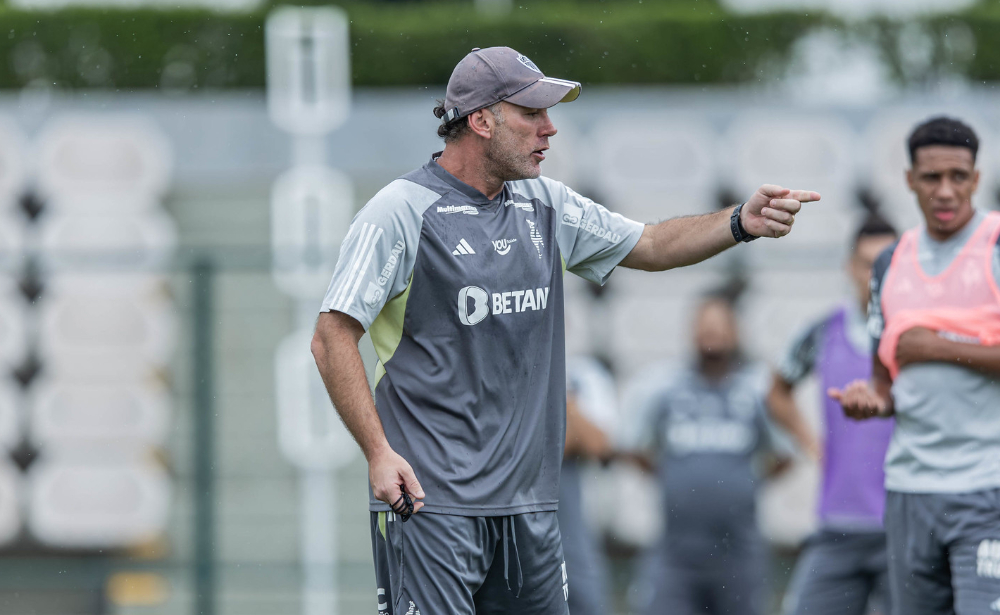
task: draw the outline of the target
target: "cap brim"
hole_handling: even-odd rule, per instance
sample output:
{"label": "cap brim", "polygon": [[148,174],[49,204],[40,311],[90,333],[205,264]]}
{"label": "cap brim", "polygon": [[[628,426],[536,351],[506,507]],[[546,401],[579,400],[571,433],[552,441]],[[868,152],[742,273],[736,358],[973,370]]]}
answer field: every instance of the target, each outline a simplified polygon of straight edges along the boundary
{"label": "cap brim", "polygon": [[504,99],[508,102],[529,108],[542,109],[551,107],[561,102],[570,102],[575,100],[579,97],[582,88],[581,83],[548,77],[544,77],[510,96]]}

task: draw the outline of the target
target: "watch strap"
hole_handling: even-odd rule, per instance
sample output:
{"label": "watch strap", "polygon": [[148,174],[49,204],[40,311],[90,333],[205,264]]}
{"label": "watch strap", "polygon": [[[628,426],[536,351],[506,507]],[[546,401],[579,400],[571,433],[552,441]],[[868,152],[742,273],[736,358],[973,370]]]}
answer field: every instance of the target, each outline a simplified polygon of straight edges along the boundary
{"label": "watch strap", "polygon": [[743,227],[740,214],[745,203],[737,206],[733,211],[731,215],[730,222],[731,231],[735,241],[738,243],[748,243],[758,238],[758,237],[747,232]]}

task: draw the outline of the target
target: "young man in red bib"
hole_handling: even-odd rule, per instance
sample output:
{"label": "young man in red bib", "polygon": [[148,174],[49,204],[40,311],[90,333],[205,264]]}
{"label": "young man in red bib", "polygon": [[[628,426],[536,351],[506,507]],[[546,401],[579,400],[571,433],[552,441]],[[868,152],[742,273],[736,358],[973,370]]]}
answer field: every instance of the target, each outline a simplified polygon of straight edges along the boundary
{"label": "young man in red bib", "polygon": [[885,463],[887,496],[885,520],[893,612],[897,615],[983,614],[1000,611],[1000,344],[1000,257],[997,246],[1000,235],[1000,213],[976,211],[971,202],[979,181],[976,159],[979,143],[974,130],[958,120],[938,116],[918,126],[908,139],[912,166],[906,176],[925,220],[925,226],[905,232],[898,243],[882,254],[874,265],[868,330],[874,339],[872,383],[858,381],[828,392],[841,403],[847,416],[858,419],[895,416],[895,426]]}

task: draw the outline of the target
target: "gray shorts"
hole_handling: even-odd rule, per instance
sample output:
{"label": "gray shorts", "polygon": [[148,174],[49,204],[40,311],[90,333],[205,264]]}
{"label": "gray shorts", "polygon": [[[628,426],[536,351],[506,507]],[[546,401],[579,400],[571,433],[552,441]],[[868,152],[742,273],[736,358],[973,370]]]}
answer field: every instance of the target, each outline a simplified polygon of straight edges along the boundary
{"label": "gray shorts", "polygon": [[556,512],[529,513],[502,517],[469,517],[419,512],[403,523],[392,513],[371,512],[371,531],[376,577],[379,615],[437,615],[445,613],[459,615],[515,613],[529,615],[568,615],[567,601],[569,589]]}
{"label": "gray shorts", "polygon": [[641,578],[633,606],[637,612],[645,614],[686,615],[704,614],[723,615],[762,615],[767,599],[767,588],[765,574],[768,561],[763,549],[758,547],[722,554],[710,542],[700,553],[673,553],[661,546],[653,547],[643,560]]}
{"label": "gray shorts", "polygon": [[1000,488],[985,491],[957,494],[916,494],[888,492],[886,506],[886,524],[888,542],[890,590],[893,598],[894,615],[987,615],[1000,612]]}
{"label": "gray shorts", "polygon": [[865,531],[845,532],[824,528],[808,540],[796,565],[782,608],[785,615],[862,615],[867,612],[870,602],[877,604],[879,613],[888,613],[886,534],[880,531]]}

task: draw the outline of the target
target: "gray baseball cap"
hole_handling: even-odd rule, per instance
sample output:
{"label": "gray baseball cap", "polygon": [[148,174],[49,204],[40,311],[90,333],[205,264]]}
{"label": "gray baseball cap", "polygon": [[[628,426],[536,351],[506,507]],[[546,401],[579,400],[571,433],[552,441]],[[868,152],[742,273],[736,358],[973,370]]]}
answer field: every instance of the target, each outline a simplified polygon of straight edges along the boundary
{"label": "gray baseball cap", "polygon": [[546,77],[530,59],[510,47],[492,47],[484,49],[475,48],[458,63],[449,80],[445,98],[443,122],[448,122],[504,100],[521,106],[539,109],[548,108],[560,102],[570,102],[576,99],[581,91],[581,83]]}

